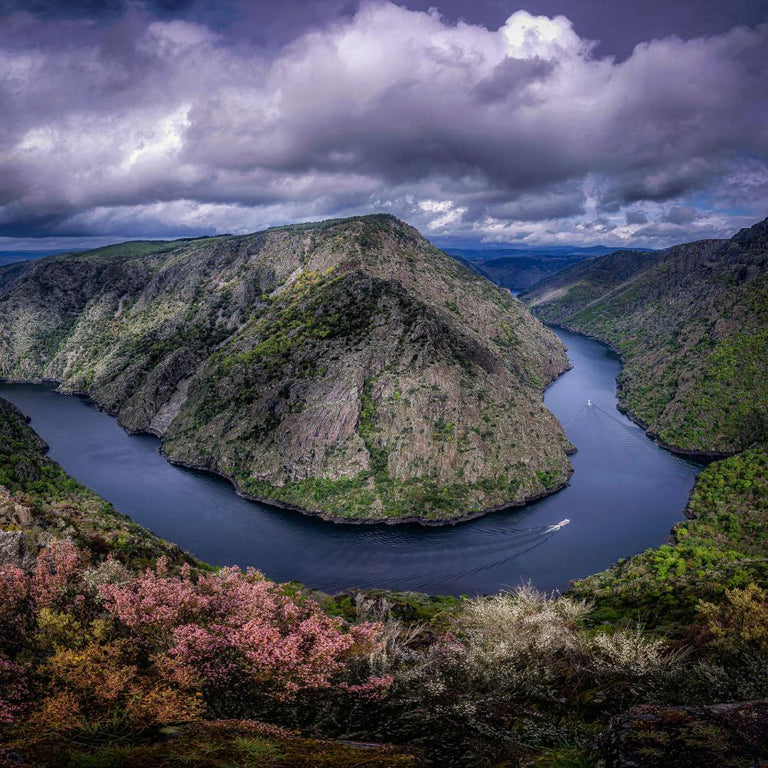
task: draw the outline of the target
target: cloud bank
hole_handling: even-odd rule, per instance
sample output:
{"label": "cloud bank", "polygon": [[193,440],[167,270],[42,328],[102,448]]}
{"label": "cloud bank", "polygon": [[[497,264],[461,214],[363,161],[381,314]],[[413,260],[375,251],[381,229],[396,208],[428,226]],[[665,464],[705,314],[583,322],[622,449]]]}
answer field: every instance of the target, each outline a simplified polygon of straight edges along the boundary
{"label": "cloud bank", "polygon": [[135,236],[250,231],[275,224],[373,211],[395,212],[433,237],[540,243],[568,242],[659,245],[704,236],[721,236],[768,214],[768,26],[735,28],[724,35],[684,41],[674,37],[641,44],[622,62],[595,54],[594,43],[579,36],[568,19],[514,12],[499,29],[445,21],[437,11],[423,13],[381,1],[363,5],[353,16],[327,21],[276,50],[259,48],[207,26],[177,19],[161,19],[136,6],[106,23],[45,18],[18,11],[2,17],[0,32],[0,236]]}

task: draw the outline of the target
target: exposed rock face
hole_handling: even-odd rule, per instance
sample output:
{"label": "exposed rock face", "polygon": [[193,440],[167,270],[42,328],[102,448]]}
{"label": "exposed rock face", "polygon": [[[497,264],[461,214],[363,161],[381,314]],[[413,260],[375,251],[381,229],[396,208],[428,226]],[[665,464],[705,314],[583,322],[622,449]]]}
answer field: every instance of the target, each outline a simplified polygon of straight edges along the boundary
{"label": "exposed rock face", "polygon": [[681,450],[718,454],[737,452],[768,438],[768,275],[768,219],[728,240],[700,241],[649,254],[620,252],[581,263],[539,284],[521,297],[541,319],[592,335],[611,343],[622,355],[626,365],[619,379],[620,401],[637,420],[664,443]]}
{"label": "exposed rock face", "polygon": [[643,706],[634,708],[614,721],[611,728],[601,737],[606,768],[692,768],[736,766],[747,768],[761,768],[768,764],[768,701],[763,700],[701,707],[665,707]]}
{"label": "exposed rock face", "polygon": [[24,534],[20,531],[0,531],[0,569],[4,566],[14,566],[22,568],[29,568],[32,559],[27,549]]}
{"label": "exposed rock face", "polygon": [[513,504],[550,492],[568,481],[568,444],[559,424],[541,403],[542,388],[568,366],[561,343],[516,300],[431,246],[415,230],[390,216],[367,217],[274,229],[252,235],[160,243],[129,243],[74,256],[54,257],[33,263],[0,293],[0,375],[10,379],[57,379],[65,390],[85,391],[130,430],[154,432],[163,438],[163,450],[171,459],[231,477],[244,493],[337,519],[446,521]]}

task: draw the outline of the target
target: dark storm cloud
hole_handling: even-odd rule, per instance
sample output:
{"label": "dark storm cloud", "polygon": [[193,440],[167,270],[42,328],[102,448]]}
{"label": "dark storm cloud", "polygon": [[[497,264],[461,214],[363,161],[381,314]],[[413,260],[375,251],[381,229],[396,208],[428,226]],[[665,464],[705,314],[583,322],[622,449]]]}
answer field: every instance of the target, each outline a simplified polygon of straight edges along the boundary
{"label": "dark storm cloud", "polygon": [[[459,7],[448,2],[445,17],[380,2],[357,7],[341,1],[310,5],[289,0],[278,8],[260,4],[153,3],[146,5],[40,3],[4,16],[0,33],[0,235],[150,234],[248,230],[269,224],[370,210],[390,210],[432,233],[505,239],[592,241],[602,235],[620,242],[642,233],[648,240],[733,227],[729,217],[693,210],[688,197],[729,196],[728,208],[755,209],[754,191],[768,186],[768,110],[764,84],[768,79],[768,27],[737,28],[712,37],[689,40],[670,38],[638,44],[626,60],[610,59],[564,17],[546,18],[519,11],[497,26],[451,21]],[[253,45],[274,23],[280,45]],[[738,176],[748,193],[722,182]],[[293,19],[293,38],[279,26]]]}
{"label": "dark storm cloud", "polygon": [[[74,19],[78,18],[95,19],[107,19],[124,14],[131,4],[125,0],[0,0],[0,14],[8,14],[22,12],[53,19]],[[197,5],[196,0],[146,0],[143,4],[147,9],[159,15],[175,15],[188,10]]]}
{"label": "dark storm cloud", "polygon": [[689,224],[697,218],[699,214],[697,210],[690,206],[673,206],[664,216],[662,220],[671,223],[681,225]]}
{"label": "dark storm cloud", "polygon": [[488,102],[505,100],[511,97],[517,98],[524,97],[528,86],[532,83],[546,79],[553,71],[556,63],[536,57],[529,59],[506,57],[494,69],[488,77],[480,81],[475,87],[475,92],[480,102]]}
{"label": "dark storm cloud", "polygon": [[626,212],[625,217],[626,222],[628,225],[639,224],[647,224],[648,218],[646,214],[641,211],[633,211],[631,210]]}
{"label": "dark storm cloud", "polygon": [[499,220],[526,221],[538,221],[552,219],[562,219],[572,217],[584,213],[586,198],[583,189],[568,188],[569,185],[562,185],[562,189],[536,194],[528,194],[520,195],[517,199],[496,204],[488,204],[476,212],[480,214],[484,214]]}

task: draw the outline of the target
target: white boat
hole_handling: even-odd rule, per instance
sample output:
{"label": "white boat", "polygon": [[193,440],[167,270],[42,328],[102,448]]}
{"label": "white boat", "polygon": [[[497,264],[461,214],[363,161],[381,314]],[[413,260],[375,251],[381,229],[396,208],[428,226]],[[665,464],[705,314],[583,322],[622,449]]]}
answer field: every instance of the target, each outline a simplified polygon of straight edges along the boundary
{"label": "white boat", "polygon": [[570,523],[570,519],[566,518],[558,523],[549,526],[546,530],[546,532],[554,532],[559,530],[564,527]]}

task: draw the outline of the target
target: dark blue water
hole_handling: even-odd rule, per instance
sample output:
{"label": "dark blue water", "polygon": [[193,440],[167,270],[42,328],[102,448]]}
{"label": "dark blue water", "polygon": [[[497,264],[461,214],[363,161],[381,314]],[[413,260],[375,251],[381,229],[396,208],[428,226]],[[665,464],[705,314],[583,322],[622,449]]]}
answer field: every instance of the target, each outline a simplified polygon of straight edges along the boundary
{"label": "dark blue water", "polygon": [[[296,580],[330,593],[353,585],[452,594],[492,592],[528,581],[545,590],[565,588],[571,580],[605,568],[618,559],[664,543],[673,524],[682,519],[687,497],[700,466],[660,449],[616,409],[615,378],[621,367],[615,355],[601,343],[563,331],[556,331],[568,347],[573,369],[550,386],[544,401],[566,427],[567,434],[580,451],[572,458],[575,471],[568,489],[527,507],[513,509],[454,527],[384,526],[337,525],[240,499],[227,482],[170,465],[157,451],[158,440],[149,436],[127,436],[115,419],[97,410],[89,400],[58,394],[49,386],[0,384],[0,394],[32,418],[31,425],[50,444],[50,455],[72,475],[141,524],[210,563],[255,566],[277,581]],[[549,527],[568,517],[572,522],[557,531]],[[588,398],[596,405],[585,407]]]}

